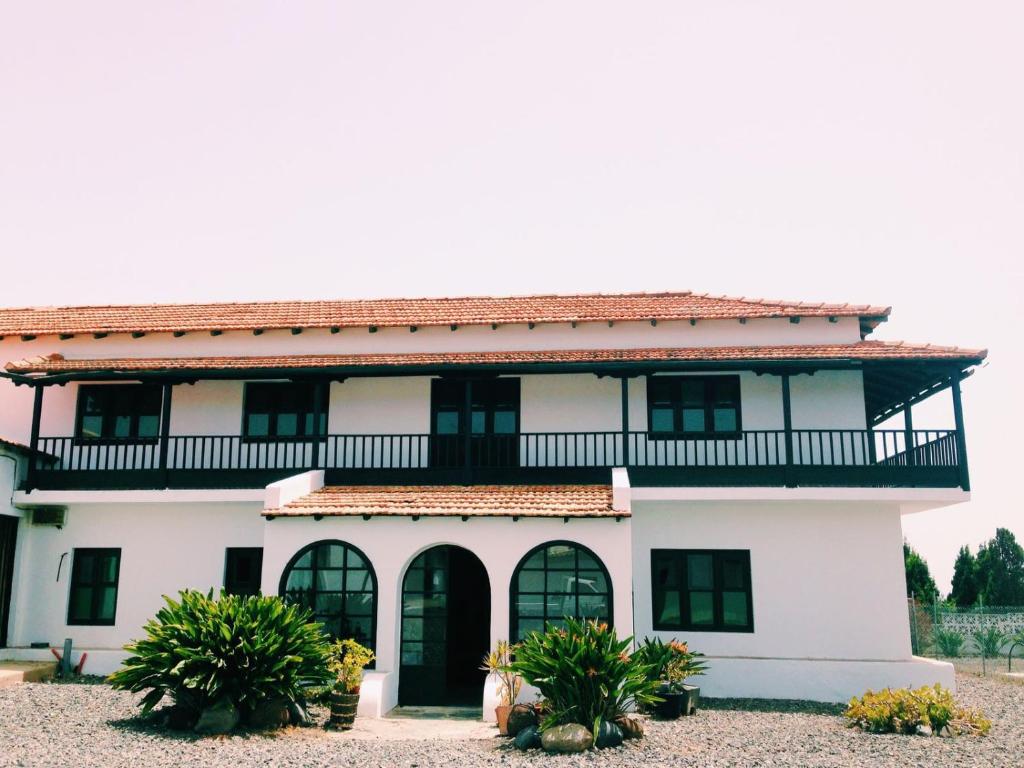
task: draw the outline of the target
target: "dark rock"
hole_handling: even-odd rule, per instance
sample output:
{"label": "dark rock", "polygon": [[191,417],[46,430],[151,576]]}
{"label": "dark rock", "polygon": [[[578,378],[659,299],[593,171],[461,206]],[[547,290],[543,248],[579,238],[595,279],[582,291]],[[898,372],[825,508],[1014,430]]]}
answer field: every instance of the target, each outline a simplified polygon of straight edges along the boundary
{"label": "dark rock", "polygon": [[567,724],[556,726],[544,731],[541,735],[541,740],[543,749],[550,752],[563,753],[577,753],[586,751],[593,746],[593,734],[584,726],[577,724]]}
{"label": "dark rock", "polygon": [[644,727],[642,722],[637,718],[621,715],[613,721],[621,730],[625,739],[638,739],[644,737]]}
{"label": "dark rock", "polygon": [[538,717],[536,711],[533,706],[524,704],[516,704],[512,708],[508,717],[507,726],[508,735],[514,737],[525,728],[529,726],[538,724]]}
{"label": "dark rock", "polygon": [[617,747],[622,744],[624,737],[623,731],[612,721],[602,720],[599,726],[595,741],[596,747],[599,749]]}
{"label": "dark rock", "polygon": [[248,717],[248,725],[254,729],[263,730],[277,729],[286,726],[290,723],[289,703],[287,699],[279,697],[273,697],[259,702]]}
{"label": "dark rock", "polygon": [[313,727],[315,724],[308,711],[308,709],[304,702],[290,702],[288,705],[288,711],[291,724],[300,727]]}
{"label": "dark rock", "polygon": [[194,728],[195,732],[209,735],[230,733],[237,725],[240,719],[239,711],[229,699],[222,699],[206,708],[202,711]]}
{"label": "dark rock", "polygon": [[514,744],[517,749],[525,751],[531,749],[542,748],[542,741],[538,725],[527,725],[518,732],[514,740]]}

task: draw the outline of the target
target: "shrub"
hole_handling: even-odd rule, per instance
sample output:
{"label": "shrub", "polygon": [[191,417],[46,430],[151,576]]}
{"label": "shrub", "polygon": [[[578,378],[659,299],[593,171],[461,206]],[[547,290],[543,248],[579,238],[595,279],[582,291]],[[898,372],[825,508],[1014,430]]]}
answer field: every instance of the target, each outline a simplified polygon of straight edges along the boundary
{"label": "shrub", "polygon": [[979,653],[985,657],[990,658],[994,658],[999,656],[1008,639],[1007,635],[1002,632],[996,627],[990,627],[986,629],[979,629],[971,633],[972,637]]}
{"label": "shrub", "polygon": [[701,660],[705,654],[690,651],[686,643],[672,640],[667,643],[657,638],[646,638],[633,655],[634,660],[649,667],[648,679],[667,683],[674,688],[682,686],[686,679],[704,674],[707,664]]}
{"label": "shrub", "polygon": [[334,642],[330,647],[330,656],[328,662],[328,668],[335,680],[333,688],[340,693],[355,694],[359,693],[361,685],[363,669],[374,660],[375,654],[369,649],[363,646],[353,639],[345,639]]}
{"label": "shrub", "polygon": [[959,658],[965,639],[964,635],[958,631],[950,630],[938,629],[934,631],[933,638],[936,645],[941,655],[950,658]]}
{"label": "shrub", "polygon": [[603,719],[610,721],[625,713],[631,703],[649,705],[656,701],[657,681],[649,680],[650,667],[633,659],[627,653],[633,639],[618,640],[614,630],[592,621],[580,622],[566,617],[563,629],[550,624],[545,633],[533,632],[520,644],[510,668],[539,690],[550,709],[541,726],[542,730],[561,724],[579,723],[591,728],[596,735]]}
{"label": "shrub", "polygon": [[514,705],[521,689],[523,679],[511,669],[512,656],[518,647],[505,640],[499,640],[495,648],[482,658],[480,670],[497,677],[498,683],[497,696],[501,706],[510,706]]}
{"label": "shrub", "polygon": [[328,684],[333,679],[328,667],[329,645],[319,624],[310,621],[311,612],[273,597],[224,595],[215,600],[212,593],[183,590],[178,601],[165,597],[166,605],[144,627],[147,636],[124,647],[132,654],[109,679],[114,688],[138,693],[147,691],[140,704],[146,714],[167,695],[178,705],[196,714],[211,704],[227,699],[245,716],[264,699],[282,697],[291,701],[299,700],[303,687]]}
{"label": "shrub", "polygon": [[868,732],[913,734],[919,732],[919,728],[926,726],[937,736],[947,726],[951,734],[970,734],[985,735],[992,725],[981,712],[958,707],[949,691],[937,684],[932,688],[925,686],[916,690],[904,689],[889,689],[879,692],[868,691],[862,698],[852,698],[844,714],[851,727],[859,727]]}

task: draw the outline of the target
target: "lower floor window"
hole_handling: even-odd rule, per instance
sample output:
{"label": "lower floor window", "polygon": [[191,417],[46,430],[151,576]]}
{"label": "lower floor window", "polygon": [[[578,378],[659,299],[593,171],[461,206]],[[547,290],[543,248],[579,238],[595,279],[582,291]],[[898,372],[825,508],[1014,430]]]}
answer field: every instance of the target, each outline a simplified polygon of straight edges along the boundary
{"label": "lower floor window", "polygon": [[259,593],[261,585],[263,551],[262,547],[231,547],[226,549],[224,588],[225,592],[232,595],[251,596]]}
{"label": "lower floor window", "polygon": [[652,550],[653,628],[668,630],[753,632],[750,557],[749,550],[659,550]]}
{"label": "lower floor window", "polygon": [[94,549],[76,548],[73,554],[71,584],[67,624],[72,625],[113,625],[115,620],[121,550],[117,548]]}

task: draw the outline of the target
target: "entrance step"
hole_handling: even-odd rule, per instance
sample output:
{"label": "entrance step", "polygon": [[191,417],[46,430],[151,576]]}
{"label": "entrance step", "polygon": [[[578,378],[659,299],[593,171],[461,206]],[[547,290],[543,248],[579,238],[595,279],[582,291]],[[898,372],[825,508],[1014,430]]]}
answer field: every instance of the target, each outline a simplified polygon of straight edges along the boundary
{"label": "entrance step", "polygon": [[443,707],[401,707],[391,710],[385,717],[377,718],[357,716],[353,728],[348,731],[331,733],[332,737],[343,739],[402,741],[450,741],[487,740],[499,738],[496,724],[481,721],[481,708]]}
{"label": "entrance step", "polygon": [[400,706],[393,709],[387,714],[387,718],[410,719],[453,720],[482,720],[482,709],[478,707],[436,706]]}
{"label": "entrance step", "polygon": [[55,675],[57,666],[56,662],[6,661],[0,660],[0,688],[11,686],[25,682],[39,682],[51,678]]}

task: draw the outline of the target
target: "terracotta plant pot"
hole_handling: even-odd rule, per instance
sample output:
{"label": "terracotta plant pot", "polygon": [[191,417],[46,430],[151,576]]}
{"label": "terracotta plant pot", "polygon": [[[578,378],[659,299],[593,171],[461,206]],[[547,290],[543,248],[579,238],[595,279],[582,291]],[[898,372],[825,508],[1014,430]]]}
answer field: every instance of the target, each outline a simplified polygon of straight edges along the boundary
{"label": "terracotta plant pot", "polygon": [[359,698],[359,693],[348,693],[332,692],[330,696],[330,717],[327,728],[337,730],[347,730],[352,728],[356,715]]}
{"label": "terracotta plant pot", "polygon": [[510,713],[512,709],[512,705],[501,705],[496,707],[495,712],[500,735],[504,736],[508,736],[508,721]]}

